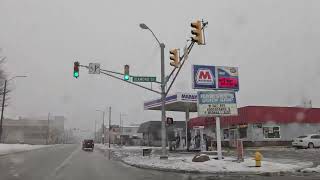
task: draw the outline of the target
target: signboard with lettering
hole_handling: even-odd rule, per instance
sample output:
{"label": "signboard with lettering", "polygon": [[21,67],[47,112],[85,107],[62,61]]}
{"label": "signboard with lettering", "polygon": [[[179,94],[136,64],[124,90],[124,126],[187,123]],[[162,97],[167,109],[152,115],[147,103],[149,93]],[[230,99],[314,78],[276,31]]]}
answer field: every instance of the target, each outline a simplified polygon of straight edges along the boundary
{"label": "signboard with lettering", "polygon": [[236,67],[216,66],[200,65],[193,65],[192,71],[193,79],[192,78],[193,85],[193,89],[202,89],[221,90],[231,90],[238,91],[239,89],[238,68]]}
{"label": "signboard with lettering", "polygon": [[178,100],[185,102],[197,102],[197,94],[195,93],[177,93],[178,95]]}
{"label": "signboard with lettering", "polygon": [[134,81],[132,82],[156,82],[156,77],[141,76],[134,76],[132,80]]}
{"label": "signboard with lettering", "polygon": [[238,68],[234,67],[232,67],[218,66],[217,69],[218,79],[217,77],[218,83],[218,88],[221,89],[227,89],[227,90],[231,89],[235,90],[239,90],[239,85],[238,72]]}
{"label": "signboard with lettering", "polygon": [[192,72],[193,70],[193,88],[196,89],[216,89],[216,71],[215,66],[197,65],[193,65]]}
{"label": "signboard with lettering", "polygon": [[199,91],[198,94],[198,116],[201,117],[205,117],[224,116],[234,116],[238,114],[236,101],[235,92],[217,91]]}

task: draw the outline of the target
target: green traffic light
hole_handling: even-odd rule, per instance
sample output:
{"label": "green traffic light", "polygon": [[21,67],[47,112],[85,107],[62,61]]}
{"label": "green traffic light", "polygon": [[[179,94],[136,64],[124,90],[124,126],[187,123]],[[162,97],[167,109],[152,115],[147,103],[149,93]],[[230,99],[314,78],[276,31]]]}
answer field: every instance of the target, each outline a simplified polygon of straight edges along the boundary
{"label": "green traffic light", "polygon": [[79,77],[79,72],[74,72],[74,77],[77,78]]}
{"label": "green traffic light", "polygon": [[124,75],[124,80],[128,81],[129,79],[129,75],[125,74],[127,75]]}

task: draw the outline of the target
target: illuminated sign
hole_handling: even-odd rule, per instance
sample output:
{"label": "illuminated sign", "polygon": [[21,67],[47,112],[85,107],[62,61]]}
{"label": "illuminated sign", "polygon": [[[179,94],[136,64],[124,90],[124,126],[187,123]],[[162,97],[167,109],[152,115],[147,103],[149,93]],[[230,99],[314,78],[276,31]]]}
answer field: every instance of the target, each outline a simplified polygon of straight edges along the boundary
{"label": "illuminated sign", "polygon": [[199,91],[198,94],[198,105],[197,103],[198,111],[198,116],[201,117],[205,117],[224,116],[234,116],[238,114],[236,101],[235,92],[211,91]]}
{"label": "illuminated sign", "polygon": [[219,66],[197,65],[193,65],[192,71],[193,70],[192,76],[193,74],[193,89],[202,89],[223,90],[231,90],[238,91],[239,89],[239,81],[238,68],[234,67]]}
{"label": "illuminated sign", "polygon": [[218,85],[219,89],[230,89],[239,90],[239,84],[238,73],[238,69],[235,67],[228,67],[222,66],[224,67],[217,67],[218,79]]}
{"label": "illuminated sign", "polygon": [[215,79],[216,70],[214,66],[197,65],[193,65],[193,88],[196,89],[215,89],[216,87],[216,77]]}

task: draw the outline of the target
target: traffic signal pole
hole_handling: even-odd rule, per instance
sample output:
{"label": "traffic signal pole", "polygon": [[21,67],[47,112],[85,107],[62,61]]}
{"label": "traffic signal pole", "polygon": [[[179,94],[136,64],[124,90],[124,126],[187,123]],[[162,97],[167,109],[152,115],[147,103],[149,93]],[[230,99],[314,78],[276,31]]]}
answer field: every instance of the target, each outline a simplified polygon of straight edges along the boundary
{"label": "traffic signal pole", "polygon": [[[181,64],[180,66],[176,65],[174,69],[173,69],[168,77],[169,78],[165,78],[165,69],[164,54],[165,44],[160,42],[155,35],[151,29],[149,28],[144,24],[140,24],[141,29],[148,29],[153,35],[157,41],[160,47],[161,53],[161,83],[160,81],[161,88],[161,92],[152,89],[133,82],[130,82],[129,79],[123,80],[125,79],[115,76],[118,75],[126,75],[124,74],[112,71],[100,69],[100,73],[120,80],[134,85],[145,89],[156,93],[161,95],[161,140],[162,152],[160,158],[161,159],[168,159],[168,156],[166,146],[166,118],[165,103],[166,97],[170,90],[180,71],[182,67],[187,59],[187,58],[184,56],[189,54],[196,40],[197,40],[199,45],[204,45],[200,43],[203,39],[192,39],[192,41],[189,45],[186,52],[180,57],[179,57]],[[178,69],[176,75],[175,73],[174,78],[171,82],[168,89],[167,90],[165,89],[168,82],[170,78],[174,73],[176,69]],[[202,25],[201,30],[203,30],[208,23],[206,22],[207,23],[202,22]],[[110,121],[111,121],[111,109],[110,107],[109,120]],[[79,65],[81,67],[89,68],[89,66]],[[109,132],[110,130],[110,123],[109,121]],[[109,147],[110,145],[110,138],[109,140]]]}
{"label": "traffic signal pole", "polygon": [[165,124],[166,118],[165,104],[166,96],[165,88],[166,84],[165,76],[164,57],[164,52],[165,44],[163,43],[160,44],[161,54],[161,137],[162,153],[160,157],[160,159],[167,159],[168,157],[166,147],[166,128]]}

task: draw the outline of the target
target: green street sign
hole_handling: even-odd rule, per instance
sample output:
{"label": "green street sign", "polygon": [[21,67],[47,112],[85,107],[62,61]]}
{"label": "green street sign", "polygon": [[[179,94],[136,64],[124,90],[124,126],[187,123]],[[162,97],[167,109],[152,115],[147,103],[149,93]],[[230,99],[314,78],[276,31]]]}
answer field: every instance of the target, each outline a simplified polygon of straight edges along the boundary
{"label": "green street sign", "polygon": [[156,77],[152,77],[142,76],[134,76],[133,78],[133,82],[156,82]]}

